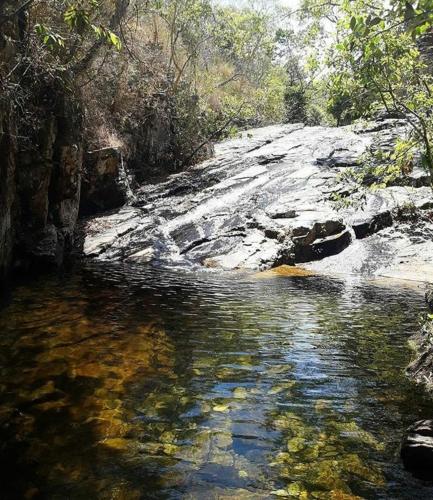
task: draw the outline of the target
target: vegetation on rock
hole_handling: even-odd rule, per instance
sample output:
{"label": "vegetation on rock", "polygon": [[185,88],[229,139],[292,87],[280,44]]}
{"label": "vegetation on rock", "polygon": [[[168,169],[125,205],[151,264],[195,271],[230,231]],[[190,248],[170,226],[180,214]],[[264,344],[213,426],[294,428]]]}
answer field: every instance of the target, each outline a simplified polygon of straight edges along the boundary
{"label": "vegetation on rock", "polygon": [[[137,146],[137,136],[142,135],[152,111],[167,112],[163,105],[168,103],[174,135],[172,160],[182,165],[198,159],[206,143],[234,132],[236,128],[270,123],[283,119],[286,75],[283,67],[276,63],[277,41],[275,34],[275,14],[248,8],[223,7],[210,0],[177,0],[171,1],[149,0],[80,0],[68,2],[61,0],[23,2],[17,9],[16,2],[8,0],[1,5],[0,18],[3,29],[19,24],[19,33],[5,30],[2,42],[10,43],[17,54],[1,67],[1,101],[15,107],[22,125],[37,126],[38,118],[29,106],[38,86],[57,85],[71,95],[84,114],[86,138],[91,148],[122,145],[127,151]],[[37,102],[41,104],[43,96],[37,96]]]}
{"label": "vegetation on rock", "polygon": [[391,169],[397,166],[399,172],[405,173],[413,167],[418,155],[422,164],[429,172],[433,172],[433,158],[432,149],[433,131],[432,108],[433,77],[431,70],[431,52],[433,12],[433,2],[428,0],[410,1],[394,0],[390,2],[380,1],[372,3],[364,0],[351,1],[321,2],[314,0],[304,0],[303,5],[303,15],[313,20],[309,27],[310,32],[318,31],[318,27],[323,26],[324,20],[332,24],[332,43],[320,61],[327,69],[328,110],[339,124],[348,124],[359,118],[369,118],[384,110],[388,116],[403,117],[408,121],[411,130],[407,137],[397,142],[395,150],[387,154],[385,160],[390,160]]}

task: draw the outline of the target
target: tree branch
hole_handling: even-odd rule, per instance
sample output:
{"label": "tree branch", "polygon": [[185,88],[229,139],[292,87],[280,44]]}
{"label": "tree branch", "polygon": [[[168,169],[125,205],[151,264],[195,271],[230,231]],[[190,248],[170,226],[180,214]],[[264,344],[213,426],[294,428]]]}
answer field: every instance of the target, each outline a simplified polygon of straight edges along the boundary
{"label": "tree branch", "polygon": [[35,0],[27,0],[26,2],[13,12],[9,14],[0,16],[0,26],[1,26],[11,19],[19,14],[24,10],[28,8]]}

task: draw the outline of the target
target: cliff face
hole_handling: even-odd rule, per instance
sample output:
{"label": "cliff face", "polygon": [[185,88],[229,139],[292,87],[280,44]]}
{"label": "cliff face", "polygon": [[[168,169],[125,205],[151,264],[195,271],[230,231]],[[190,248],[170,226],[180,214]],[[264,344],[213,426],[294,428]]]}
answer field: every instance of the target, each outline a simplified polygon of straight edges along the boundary
{"label": "cliff face", "polygon": [[8,115],[3,111],[1,118],[2,126],[0,148],[2,160],[0,186],[0,221],[1,233],[0,267],[3,277],[10,266],[26,266],[34,262],[45,264],[57,264],[61,262],[65,252],[71,247],[74,228],[77,219],[79,206],[83,147],[79,129],[73,116],[68,113],[66,102],[62,98],[61,107],[57,112],[47,113],[46,118],[39,125],[29,149],[21,149],[16,138],[19,134],[16,125],[16,117],[14,113]]}
{"label": "cliff face", "polygon": [[60,90],[50,89],[56,93],[53,104],[31,139],[31,146],[27,149],[18,151],[16,158],[16,199],[15,244],[14,257],[17,265],[26,266],[33,263],[53,265],[62,263],[65,254],[72,248],[74,228],[79,211],[83,146],[79,113]]}
{"label": "cliff face", "polygon": [[[0,165],[0,275],[3,279],[10,270],[60,265],[73,248],[75,226],[79,215],[87,215],[119,207],[127,200],[128,185],[127,160],[119,149],[109,148],[94,152],[86,152],[79,111],[60,91],[56,97],[54,109],[48,111],[31,138],[29,147],[21,147],[15,114],[2,109],[0,113],[0,154],[2,159]],[[144,144],[137,154],[146,157],[168,154],[171,142],[166,139],[157,144],[152,140]],[[155,173],[155,165],[161,165],[160,157],[156,157],[154,166],[150,159],[143,161],[144,168]],[[158,130],[158,136],[170,136],[172,132]],[[141,179],[145,181],[146,173],[145,169],[141,174]],[[159,125],[149,124],[152,129]],[[151,129],[148,134],[153,137]]]}
{"label": "cliff face", "polygon": [[[15,114],[5,98],[0,100],[0,279],[4,277],[11,263],[14,241],[15,218],[14,207],[16,195],[16,182],[15,178],[16,166],[17,144],[17,128]],[[0,39],[0,59],[3,63],[5,72],[11,72],[11,63],[15,56],[15,48],[6,33]],[[12,36],[17,34],[12,32],[7,34]],[[15,26],[13,31],[17,30]]]}
{"label": "cliff face", "polygon": [[[76,95],[72,95],[63,80],[55,78],[37,81],[16,66],[25,43],[17,27],[10,23],[0,36],[0,143],[0,281],[13,269],[28,269],[60,265],[73,248],[75,227],[80,214],[86,215],[121,206],[127,200],[128,182],[127,161],[142,182],[158,169],[171,168],[173,156],[173,118],[170,107],[162,101],[156,105],[154,112],[146,122],[145,126],[130,142],[136,146],[126,154],[117,148],[107,148],[94,152],[88,152],[80,102]],[[25,97],[24,106],[16,96],[14,89],[19,87]]]}
{"label": "cliff face", "polygon": [[1,80],[0,121],[0,276],[4,277],[12,267],[27,267],[33,264],[59,264],[72,245],[74,229],[79,209],[83,147],[81,113],[65,91],[61,82],[54,79],[38,82],[27,76],[19,67],[26,45],[25,33],[17,20],[6,24],[0,39]]}
{"label": "cliff face", "polygon": [[8,117],[6,110],[2,109],[0,112],[0,207],[0,278],[5,275],[6,271],[9,267],[12,257],[12,250],[14,238],[14,221],[13,206],[15,198],[15,164],[16,142],[11,133],[15,128],[13,122],[13,117]]}

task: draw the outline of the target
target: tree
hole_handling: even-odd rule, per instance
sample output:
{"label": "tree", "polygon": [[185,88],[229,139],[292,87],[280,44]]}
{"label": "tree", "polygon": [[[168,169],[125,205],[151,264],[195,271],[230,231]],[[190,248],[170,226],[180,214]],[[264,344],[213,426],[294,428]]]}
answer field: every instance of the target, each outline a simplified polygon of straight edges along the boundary
{"label": "tree", "polygon": [[411,127],[411,133],[403,148],[400,143],[399,158],[405,165],[417,147],[421,149],[422,163],[433,175],[433,76],[421,43],[431,31],[433,19],[433,2],[429,0],[417,0],[409,1],[393,0],[389,5],[385,2],[371,2],[367,0],[323,2],[319,15],[313,13],[318,4],[315,0],[303,3],[309,12],[320,17],[332,15],[336,18],[336,44],[328,51],[327,64],[330,71],[330,94],[329,107],[339,123],[349,121],[354,118],[372,116],[378,109],[385,109],[389,114],[405,116]]}

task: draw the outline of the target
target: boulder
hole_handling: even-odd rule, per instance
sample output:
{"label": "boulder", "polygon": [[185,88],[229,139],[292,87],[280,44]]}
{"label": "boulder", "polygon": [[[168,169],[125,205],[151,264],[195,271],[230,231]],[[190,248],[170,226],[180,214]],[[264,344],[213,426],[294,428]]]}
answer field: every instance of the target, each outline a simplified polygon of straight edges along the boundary
{"label": "boulder", "polygon": [[351,233],[347,230],[342,231],[342,232],[314,240],[310,245],[296,244],[295,247],[295,262],[300,263],[304,263],[323,259],[324,258],[338,254],[350,245],[352,238]]}
{"label": "boulder", "polygon": [[367,216],[361,218],[353,222],[353,229],[355,233],[357,239],[362,239],[367,237],[387,227],[391,227],[393,223],[392,214],[388,211],[384,211],[386,212],[376,214],[369,217]]}
{"label": "boulder", "polygon": [[425,480],[433,480],[433,420],[422,420],[417,422],[408,428],[407,433],[402,443],[401,450],[401,457],[405,468],[413,474],[417,478]]}

